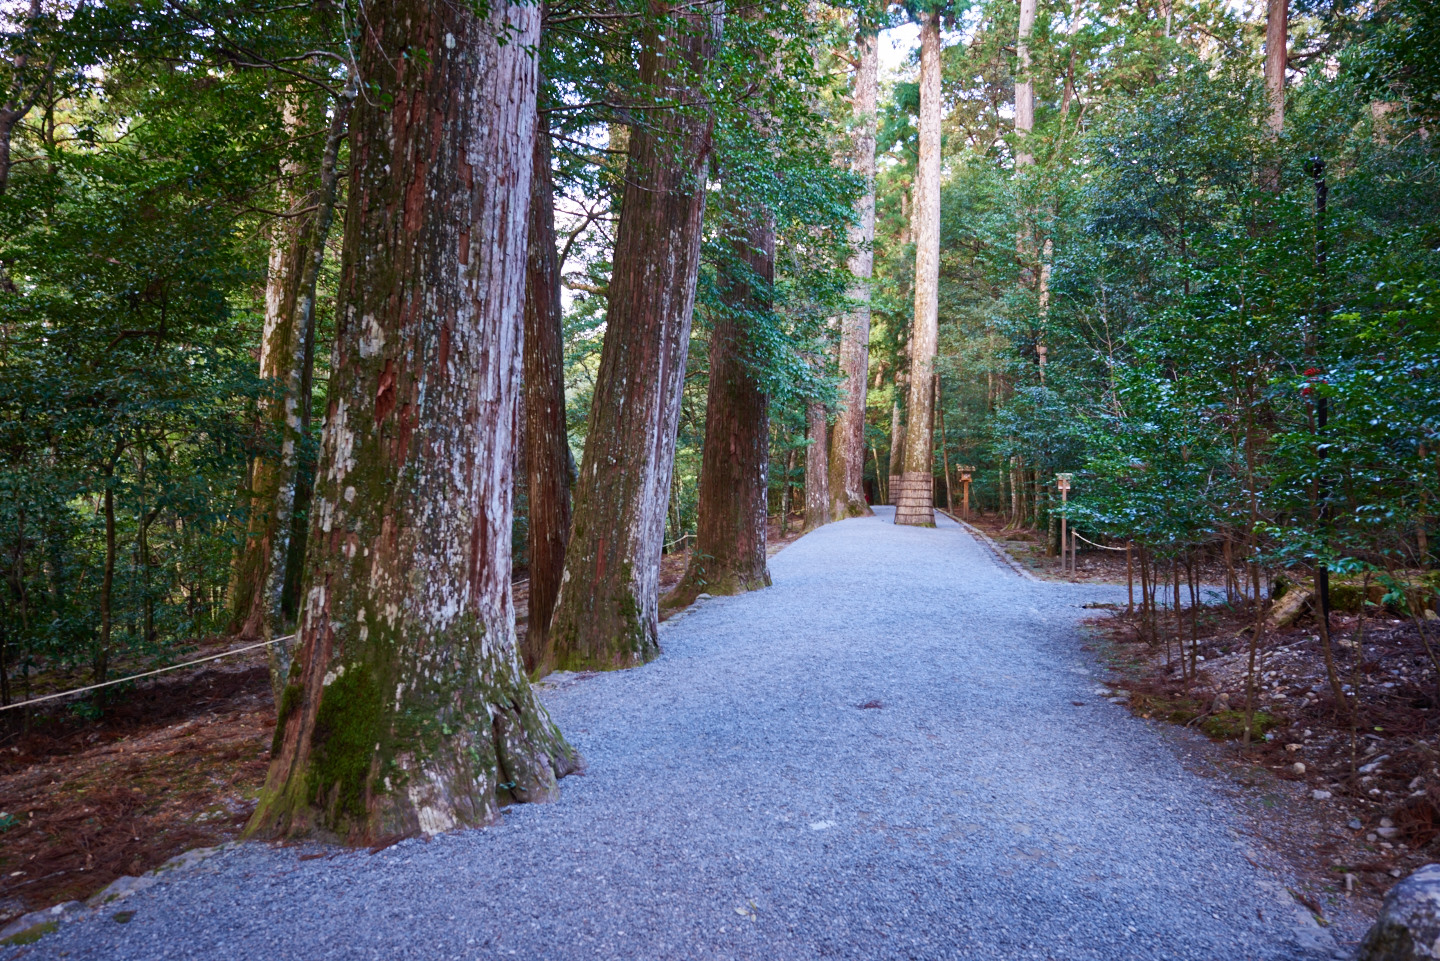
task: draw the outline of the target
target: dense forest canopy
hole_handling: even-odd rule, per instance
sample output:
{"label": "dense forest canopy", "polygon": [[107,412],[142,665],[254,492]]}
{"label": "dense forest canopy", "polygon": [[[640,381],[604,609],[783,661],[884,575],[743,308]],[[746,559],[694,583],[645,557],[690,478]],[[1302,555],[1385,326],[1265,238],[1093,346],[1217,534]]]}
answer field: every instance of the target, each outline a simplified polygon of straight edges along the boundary
{"label": "dense forest canopy", "polygon": [[[1430,569],[1440,476],[1440,166],[1440,12],[1428,1],[1005,0],[899,5],[506,5],[438,14],[430,34],[401,34],[406,3],[27,0],[4,5],[0,116],[0,701],[25,700],[37,673],[102,682],[127,668],[174,662],[215,634],[271,639],[297,631],[335,543],[330,522],[365,486],[325,483],[352,452],[336,404],[346,389],[372,400],[376,448],[410,456],[404,375],[364,366],[385,344],[382,281],[429,304],[445,263],[523,267],[523,361],[518,300],[477,328],[499,372],[496,440],[474,456],[497,465],[474,493],[511,531],[499,569],[532,579],[527,632],[517,640],[525,669],[626,666],[655,656],[660,554],[690,550],[686,575],[671,601],[764,586],[766,521],[815,526],[924,487],[925,508],[958,504],[960,466],[973,471],[972,503],[1059,544],[1060,517],[1093,539],[1137,544],[1148,562],[1223,552],[1236,594],[1260,596],[1268,574],[1380,578],[1404,594],[1407,571]],[[437,77],[464,78],[456,37],[534,84],[512,127],[524,143],[526,196],[471,199],[477,210],[531,210],[521,248],[449,224],[424,204],[427,163],[471,184],[481,132],[423,137],[411,116],[449,125]],[[939,40],[877,73],[877,32],[918,25]],[[413,137],[412,193],[370,149]],[[281,643],[271,664],[283,719],[298,675]],[[455,331],[414,334],[433,367],[444,369]],[[485,594],[486,630],[515,631],[510,603]],[[384,245],[430,246],[411,263]],[[325,777],[375,779],[340,762]],[[1076,478],[1062,512],[1055,474]],[[934,335],[916,319],[933,297]],[[409,466],[378,492],[414,482]]]}

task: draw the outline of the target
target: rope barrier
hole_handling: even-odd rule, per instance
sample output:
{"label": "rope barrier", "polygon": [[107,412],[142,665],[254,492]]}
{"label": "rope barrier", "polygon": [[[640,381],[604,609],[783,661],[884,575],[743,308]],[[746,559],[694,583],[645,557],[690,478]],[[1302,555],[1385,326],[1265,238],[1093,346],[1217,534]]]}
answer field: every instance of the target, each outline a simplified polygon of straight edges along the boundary
{"label": "rope barrier", "polygon": [[69,696],[199,664],[270,645],[282,641],[293,639],[296,635],[292,634],[256,643],[224,652],[130,676],[44,696],[0,707],[0,711],[22,708],[37,703]]}
{"label": "rope barrier", "polygon": [[1080,535],[1071,527],[1071,533],[1078,539],[1098,548],[1116,551],[1126,551],[1127,547],[1116,547],[1098,544]]}

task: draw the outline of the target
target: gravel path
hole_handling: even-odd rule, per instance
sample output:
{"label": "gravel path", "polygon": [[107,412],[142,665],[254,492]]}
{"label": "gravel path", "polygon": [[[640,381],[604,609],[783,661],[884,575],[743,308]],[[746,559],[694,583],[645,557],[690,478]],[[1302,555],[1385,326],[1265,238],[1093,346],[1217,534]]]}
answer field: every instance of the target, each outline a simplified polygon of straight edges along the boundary
{"label": "gravel path", "polygon": [[1083,600],[1116,599],[1124,589],[1039,583],[1019,578],[949,520],[935,530],[896,528],[883,516],[829,525],[771,559],[775,587],[753,595],[709,600],[663,628],[664,656],[640,670],[562,681],[544,694],[553,715],[590,763],[587,775],[566,779],[558,804],[508,808],[500,826],[302,862],[302,850],[242,844],[123,902],[133,921],[115,924],[108,912],[64,926],[26,956],[116,960],[157,958],[290,959],[814,959],[1314,959],[1326,939],[1273,878],[1247,861],[1233,811],[1212,784],[1184,771],[1175,741],[1102,699],[1076,630]]}

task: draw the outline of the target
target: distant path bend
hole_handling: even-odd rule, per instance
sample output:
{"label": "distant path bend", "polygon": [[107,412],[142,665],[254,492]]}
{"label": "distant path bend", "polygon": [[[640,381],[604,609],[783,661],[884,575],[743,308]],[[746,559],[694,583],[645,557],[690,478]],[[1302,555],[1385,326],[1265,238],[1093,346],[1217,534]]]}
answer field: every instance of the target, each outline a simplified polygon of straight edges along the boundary
{"label": "distant path bend", "polygon": [[707,601],[662,629],[663,657],[641,669],[562,682],[544,695],[552,714],[590,763],[587,775],[566,779],[558,804],[508,808],[500,826],[387,848],[300,862],[298,850],[246,844],[206,862],[200,873],[152,888],[124,902],[135,918],[122,926],[103,917],[68,925],[34,946],[32,957],[83,959],[598,959],[1051,959],[1231,961],[1317,958],[1326,940],[1271,876],[1247,862],[1235,814],[1212,784],[1186,772],[1171,742],[1101,697],[1076,633],[1083,600],[1120,598],[1123,589],[1030,582],[1017,577],[947,518],[935,530],[893,526],[883,508],[876,517],[838,522],[805,536],[772,559],[773,589]]}

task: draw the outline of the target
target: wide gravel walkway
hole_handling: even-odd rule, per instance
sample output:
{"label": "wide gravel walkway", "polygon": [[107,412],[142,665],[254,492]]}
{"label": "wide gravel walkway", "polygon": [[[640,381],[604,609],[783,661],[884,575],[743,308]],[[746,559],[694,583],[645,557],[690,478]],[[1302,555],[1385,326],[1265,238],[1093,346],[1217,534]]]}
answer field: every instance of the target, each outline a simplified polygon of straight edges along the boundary
{"label": "wide gravel walkway", "polygon": [[830,524],[772,558],[774,588],[753,595],[708,600],[663,629],[664,656],[643,669],[562,682],[544,695],[555,718],[589,761],[587,774],[565,780],[558,804],[506,809],[502,825],[366,852],[300,860],[306,850],[243,844],[124,902],[134,920],[117,924],[106,914],[66,925],[29,949],[33,958],[120,959],[667,959],[1193,959],[1199,961],[1315,958],[1317,936],[1276,880],[1247,861],[1234,812],[1212,784],[1185,771],[1177,741],[1102,699],[1076,629],[1083,601],[1117,597],[1116,589],[1036,583],[1003,568],[961,528],[899,529],[881,517]]}

